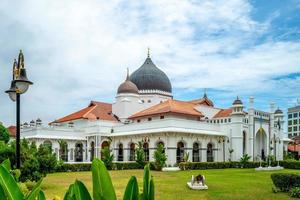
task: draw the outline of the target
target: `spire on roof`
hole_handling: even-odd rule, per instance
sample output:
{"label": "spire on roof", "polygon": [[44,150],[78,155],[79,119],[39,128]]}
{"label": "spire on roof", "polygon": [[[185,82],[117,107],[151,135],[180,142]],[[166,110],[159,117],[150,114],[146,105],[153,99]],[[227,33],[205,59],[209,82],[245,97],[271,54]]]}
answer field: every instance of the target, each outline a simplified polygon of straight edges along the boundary
{"label": "spire on roof", "polygon": [[150,58],[150,48],[148,46],[147,50],[148,52],[147,53],[147,57]]}

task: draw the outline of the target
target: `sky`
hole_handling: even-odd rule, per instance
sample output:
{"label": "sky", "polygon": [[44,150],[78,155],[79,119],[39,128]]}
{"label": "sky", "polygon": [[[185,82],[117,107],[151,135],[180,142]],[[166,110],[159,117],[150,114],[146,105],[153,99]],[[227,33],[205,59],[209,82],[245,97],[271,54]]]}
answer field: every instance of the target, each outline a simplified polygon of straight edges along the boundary
{"label": "sky", "polygon": [[228,108],[237,96],[241,98],[247,110],[249,96],[254,96],[255,108],[268,111],[270,102],[273,102],[285,112],[289,106],[295,106],[300,98],[300,0],[247,1],[243,0],[192,0],[188,1],[182,0],[123,1],[113,0],[108,1],[94,0],[79,1],[73,0],[46,0],[42,1],[26,0],[22,1],[0,0],[0,120],[7,126],[15,123],[15,105],[4,92],[10,85],[13,61],[18,55],[19,49],[23,49],[28,78],[35,83],[21,97],[21,122],[39,118],[46,122],[62,117],[88,105],[91,100],[113,102],[118,87],[125,79],[127,66],[132,72],[142,65],[147,55],[147,50],[149,46],[153,62],[168,75],[172,82],[174,99],[187,100],[203,97],[204,89],[217,107]]}

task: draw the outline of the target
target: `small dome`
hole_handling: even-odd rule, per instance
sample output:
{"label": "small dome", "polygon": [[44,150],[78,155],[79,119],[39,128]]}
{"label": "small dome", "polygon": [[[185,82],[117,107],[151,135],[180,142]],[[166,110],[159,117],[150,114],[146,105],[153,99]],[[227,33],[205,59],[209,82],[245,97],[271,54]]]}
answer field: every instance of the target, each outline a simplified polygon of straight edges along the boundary
{"label": "small dome", "polygon": [[240,97],[237,97],[237,98],[233,103],[232,105],[243,105],[242,101],[238,98]]}
{"label": "small dome", "polygon": [[283,114],[283,111],[278,108],[277,109],[274,114]]}
{"label": "small dome", "polygon": [[43,121],[39,118],[35,121],[37,122],[41,122]]}
{"label": "small dome", "polygon": [[138,89],[136,85],[132,82],[129,79],[129,73],[127,69],[127,76],[125,82],[122,83],[119,87],[117,91],[117,94],[125,93],[129,93],[138,94]]}
{"label": "small dome", "polygon": [[140,90],[156,90],[165,92],[172,93],[172,88],[171,83],[167,75],[154,64],[151,59],[148,54],[148,56],[144,63],[141,67],[131,74],[130,79],[137,87]]}

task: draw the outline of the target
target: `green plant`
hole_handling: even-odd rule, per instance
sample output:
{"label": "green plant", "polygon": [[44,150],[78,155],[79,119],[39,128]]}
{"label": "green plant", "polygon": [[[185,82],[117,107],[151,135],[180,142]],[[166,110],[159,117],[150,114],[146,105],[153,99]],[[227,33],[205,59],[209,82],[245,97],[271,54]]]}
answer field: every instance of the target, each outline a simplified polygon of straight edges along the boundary
{"label": "green plant", "polygon": [[164,151],[164,146],[162,144],[158,144],[157,148],[154,152],[153,159],[154,157],[155,163],[154,161],[154,165],[156,169],[156,170],[161,171],[163,167],[164,167],[166,163],[167,157]]}
{"label": "green plant", "polygon": [[140,166],[141,168],[144,167],[145,163],[145,153],[143,148],[143,144],[140,140],[136,145],[137,145],[137,147],[135,151],[136,153],[136,161]]}
{"label": "green plant", "polygon": [[[11,170],[10,168],[10,164],[9,160],[5,160],[0,166],[0,199],[15,200],[34,200],[36,199],[41,200],[45,200],[45,198],[44,194],[41,189],[41,185],[42,179],[36,184],[30,192],[29,192],[22,186],[20,186],[18,184],[14,178],[9,172]],[[26,192],[25,196],[22,192],[23,189]],[[22,190],[21,191],[20,187],[22,188]]]}
{"label": "green plant", "polygon": [[229,156],[228,160],[231,161],[232,159],[232,154],[234,151],[234,149],[228,148],[228,151],[230,155]]}
{"label": "green plant", "polygon": [[241,167],[243,167],[248,163],[251,158],[252,157],[247,154],[244,154],[240,159],[240,161],[242,165]]}
{"label": "green plant", "polygon": [[189,152],[186,152],[183,157],[183,161],[185,162],[189,162]]}
{"label": "green plant", "polygon": [[300,198],[300,187],[295,187],[291,189],[290,188],[289,194],[290,196],[296,198]]}
{"label": "green plant", "polygon": [[102,154],[102,160],[104,163],[107,169],[111,170],[113,166],[114,155],[111,153],[108,147],[104,147],[106,148],[103,148],[101,152]]}
{"label": "green plant", "polygon": [[275,187],[279,189],[281,191],[287,192],[288,191],[292,188],[296,187],[300,187],[300,175],[298,174],[293,174],[277,173],[273,173],[272,175],[271,173],[271,178]]}
{"label": "green plant", "polygon": [[5,143],[9,143],[8,142],[10,138],[8,129],[6,128],[1,124],[0,125],[0,141],[4,141]]}
{"label": "green plant", "polygon": [[[70,185],[69,188],[64,197],[64,200],[91,200],[93,195],[93,200],[116,200],[116,194],[113,186],[111,180],[110,176],[103,162],[97,159],[94,159],[92,165],[92,171],[93,193],[94,194],[90,195],[85,185],[80,181],[76,179],[75,183]],[[153,180],[150,175],[149,164],[145,166],[144,171],[143,193],[140,194],[136,177],[134,176],[131,177],[127,185],[124,193],[123,200],[154,200],[155,195],[154,194],[154,184]]]}
{"label": "green plant", "polygon": [[53,172],[57,163],[56,155],[52,153],[50,149],[47,147],[43,145],[41,145],[36,153],[35,157],[37,160],[39,164],[39,172],[43,174],[44,176],[48,173],[49,173]]}

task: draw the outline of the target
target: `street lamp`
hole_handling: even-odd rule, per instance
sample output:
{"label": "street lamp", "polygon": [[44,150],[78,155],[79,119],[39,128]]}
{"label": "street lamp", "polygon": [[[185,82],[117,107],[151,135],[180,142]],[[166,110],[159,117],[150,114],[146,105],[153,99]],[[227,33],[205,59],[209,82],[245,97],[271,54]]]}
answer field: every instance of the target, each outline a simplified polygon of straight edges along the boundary
{"label": "street lamp", "polygon": [[9,90],[5,91],[9,96],[11,100],[15,102],[16,100],[16,166],[18,170],[20,167],[20,95],[24,93],[28,90],[29,86],[33,84],[32,82],[28,80],[26,73],[26,71],[24,61],[24,56],[22,52],[22,50],[21,49],[18,58],[18,62],[15,58],[13,65],[13,74],[11,84],[11,86]]}

